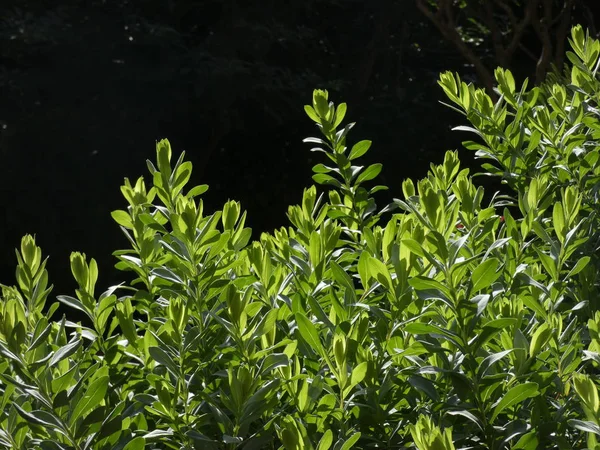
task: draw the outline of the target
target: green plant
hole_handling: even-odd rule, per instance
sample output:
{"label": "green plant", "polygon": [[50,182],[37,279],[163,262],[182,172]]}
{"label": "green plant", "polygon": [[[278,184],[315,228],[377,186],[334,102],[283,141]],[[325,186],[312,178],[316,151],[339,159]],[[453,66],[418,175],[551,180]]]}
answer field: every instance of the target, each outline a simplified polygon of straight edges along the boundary
{"label": "green plant", "polygon": [[183,192],[193,168],[182,153],[173,166],[169,141],[157,143],[155,164],[147,162],[153,185],[148,191],[143,178],[120,187],[129,207],[112,213],[132,247],[115,252],[118,269],[136,273],[132,284],[115,286],[96,296],[96,262],[77,252],[71,255],[72,273],[79,286],[74,296],[59,295],[57,300],[85,314],[87,323],[48,320],[58,304],[43,312],[50,289],[41,251],[31,236],[24,236],[18,253],[17,287],[2,286],[0,309],[0,447],[20,449],[286,449],[415,448],[422,450],[466,448],[501,449],[599,448],[600,420],[595,374],[600,360],[598,289],[598,125],[596,99],[600,89],[596,75],[600,45],[576,27],[573,31],[572,80],[567,85],[557,76],[541,87],[517,92],[510,72],[497,70],[499,98],[494,105],[486,93],[444,73],[439,83],[481,139],[465,145],[494,162],[482,167],[505,181],[516,197],[495,195],[489,205],[483,205],[484,192],[460,166],[456,152],[450,152],[416,185],[409,179],[402,183],[403,196],[378,212],[372,195],[384,186],[365,187],[381,172],[381,165],[354,165],[371,148],[370,140],[346,145],[351,123],[341,128],[347,105],[330,102],[326,91],[316,90],[306,111],[323,136],[306,139],[330,161],[313,167],[315,183],[330,187],[326,197],[313,186],[304,190],[301,204],[289,208],[290,225],[252,242],[240,204],[229,200],[221,211],[205,214],[201,198],[205,185]]}

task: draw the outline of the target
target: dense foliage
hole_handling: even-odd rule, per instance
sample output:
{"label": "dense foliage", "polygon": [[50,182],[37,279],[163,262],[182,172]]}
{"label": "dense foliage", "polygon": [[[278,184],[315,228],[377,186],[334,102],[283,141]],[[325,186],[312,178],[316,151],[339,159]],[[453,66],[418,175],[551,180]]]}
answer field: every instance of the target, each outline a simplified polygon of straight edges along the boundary
{"label": "dense foliage", "polygon": [[381,173],[382,164],[354,165],[371,148],[370,140],[347,144],[351,123],[341,128],[347,105],[330,102],[326,91],[317,90],[305,111],[317,125],[323,137],[305,139],[325,161],[313,167],[314,181],[330,189],[319,195],[315,186],[305,189],[301,204],[288,208],[290,224],[253,242],[239,203],[230,200],[216,213],[205,213],[201,196],[208,189],[205,184],[183,192],[193,168],[183,152],[173,166],[170,142],[158,142],[155,163],[148,162],[153,187],[147,189],[143,177],[120,188],[129,206],[112,214],[132,246],[115,252],[118,269],[132,271],[138,276],[130,285],[114,286],[96,296],[97,264],[80,253],[71,254],[71,271],[79,286],[75,296],[59,295],[58,300],[88,316],[83,323],[48,321],[57,304],[44,309],[50,290],[42,252],[31,236],[24,236],[18,257],[17,287],[2,286],[0,309],[0,446],[4,448],[77,449],[263,449],[417,448],[423,450],[466,448],[497,449],[600,448],[600,402],[594,375],[600,362],[599,247],[598,199],[600,188],[598,103],[600,44],[577,27],[572,30],[569,72],[528,91],[526,84],[518,90],[510,71],[497,69],[498,97],[494,104],[487,93],[446,72],[439,82],[455,108],[466,116],[479,141],[465,144],[492,163],[482,165],[488,174],[501,177],[515,196],[494,196],[490,205],[483,205],[484,192],[460,166],[456,152],[451,152],[419,182],[403,181],[404,196],[379,211],[372,196],[385,186],[364,187]]}

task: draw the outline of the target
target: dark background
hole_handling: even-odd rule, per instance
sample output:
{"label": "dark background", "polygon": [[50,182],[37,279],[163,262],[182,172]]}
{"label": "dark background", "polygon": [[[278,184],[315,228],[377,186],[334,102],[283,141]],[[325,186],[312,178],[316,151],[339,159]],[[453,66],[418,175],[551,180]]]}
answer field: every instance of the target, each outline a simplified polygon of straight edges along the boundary
{"label": "dark background", "polygon": [[[441,70],[458,71],[467,82],[482,78],[453,42],[409,0],[170,1],[166,0],[114,1],[4,0],[0,6],[0,260],[0,283],[14,285],[15,249],[25,233],[35,234],[37,243],[50,258],[48,268],[54,295],[72,294],[76,286],[69,269],[70,251],[80,251],[97,260],[100,268],[98,292],[132,277],[115,269],[113,251],[129,245],[109,213],[128,206],[119,189],[125,176],[133,182],[142,174],[150,186],[145,160],[155,158],[155,141],[168,137],[176,158],[183,149],[195,166],[190,185],[209,184],[211,189],[204,195],[205,209],[210,214],[230,198],[241,201],[256,239],[265,231],[287,225],[286,206],[299,203],[303,188],[311,185],[311,167],[322,160],[301,139],[318,133],[302,109],[310,103],[313,88],[328,89],[333,102],[348,102],[347,120],[358,121],[348,142],[370,139],[375,143],[366,160],[385,164],[379,181],[391,189],[378,194],[379,208],[400,195],[402,179],[424,177],[431,162],[440,163],[446,150],[458,148],[464,165],[478,168],[472,154],[460,148],[460,141],[472,137],[449,129],[464,122],[463,118],[438,102],[445,99],[436,81]],[[519,80],[536,74],[535,56],[542,47],[533,28],[523,35],[523,48],[508,64]],[[596,0],[573,2],[569,23],[582,23],[594,32]],[[484,31],[478,39],[463,35],[475,53],[492,71],[497,64],[488,35]],[[459,16],[467,21],[469,11]]]}

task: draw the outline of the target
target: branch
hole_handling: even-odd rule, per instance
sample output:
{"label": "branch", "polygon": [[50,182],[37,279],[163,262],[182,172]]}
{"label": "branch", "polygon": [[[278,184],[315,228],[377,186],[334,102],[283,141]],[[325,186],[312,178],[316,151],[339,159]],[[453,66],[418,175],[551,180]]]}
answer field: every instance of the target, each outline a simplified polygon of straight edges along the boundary
{"label": "branch", "polygon": [[[513,35],[511,40],[506,49],[507,59],[513,58],[512,57],[519,46],[523,37],[525,31],[530,24],[533,16],[536,12],[539,0],[528,0],[525,9],[525,14],[521,22],[517,22],[516,18],[513,13],[511,21],[513,25]],[[512,9],[505,5],[509,9],[512,13]]]}
{"label": "branch", "polygon": [[511,23],[512,29],[516,29],[518,24],[517,19],[511,7],[506,4],[505,4],[503,0],[493,0],[496,5],[500,8],[505,11]]}
{"label": "branch", "polygon": [[506,56],[506,52],[503,43],[503,39],[502,34],[494,17],[494,13],[493,4],[490,2],[485,2],[485,9],[486,13],[484,19],[489,28],[491,32],[492,41],[493,45],[496,55],[497,62],[502,66],[507,66]]}
{"label": "branch", "polygon": [[[466,44],[454,26],[454,19],[451,8],[451,2],[448,0],[440,0],[439,8],[435,15],[426,4],[424,0],[416,0],[416,4],[418,8],[438,29],[444,37],[454,45],[467,61],[473,64],[480,80],[484,85],[489,95],[495,100],[496,94],[494,90],[495,81],[493,75],[480,59]],[[446,13],[446,22],[443,20],[442,11]]]}
{"label": "branch", "polygon": [[539,18],[537,11],[537,7],[533,12],[533,18],[532,25],[542,44],[542,51],[536,67],[536,82],[541,83],[545,77],[551,61],[553,52],[552,42],[549,31],[549,26],[552,22],[551,13],[551,4],[552,0],[543,0],[544,12],[544,18]]}
{"label": "branch", "polygon": [[553,24],[558,22],[558,26],[556,32],[556,48],[554,61],[558,69],[562,71],[565,55],[565,46],[570,27],[571,19],[571,12],[574,5],[574,0],[566,0],[561,11],[553,21]]}
{"label": "branch", "polygon": [[520,42],[519,47],[529,58],[530,58],[535,62],[539,61],[538,60],[538,56],[537,56],[530,50],[521,43]]}
{"label": "branch", "polygon": [[581,5],[587,20],[587,26],[589,27],[591,35],[597,38],[598,37],[598,33],[595,26],[595,20],[594,15],[591,9],[588,5],[584,4]]}

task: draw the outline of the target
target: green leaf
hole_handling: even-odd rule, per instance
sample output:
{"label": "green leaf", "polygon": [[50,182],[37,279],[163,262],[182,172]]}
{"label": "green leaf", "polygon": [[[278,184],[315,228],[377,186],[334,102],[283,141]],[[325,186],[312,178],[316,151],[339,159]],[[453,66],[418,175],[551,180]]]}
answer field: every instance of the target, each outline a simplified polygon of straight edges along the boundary
{"label": "green leaf", "polygon": [[372,276],[389,291],[393,291],[393,286],[391,277],[389,271],[387,267],[384,263],[379,260],[368,255],[367,262],[369,266],[369,271]]}
{"label": "green leaf", "polygon": [[414,388],[425,393],[428,397],[437,402],[439,400],[439,396],[433,382],[427,378],[415,375],[408,378],[409,384]]}
{"label": "green leaf", "polygon": [[115,313],[116,316],[122,331],[124,335],[132,346],[136,343],[138,337],[135,325],[133,319],[133,308],[131,304],[131,300],[129,298],[125,298],[122,302],[117,303]]}
{"label": "green leaf", "polygon": [[499,361],[507,355],[511,353],[515,349],[506,350],[492,354],[485,358],[481,363],[478,370],[479,377],[484,377],[488,369],[495,363]]}
{"label": "green leaf", "polygon": [[334,170],[333,168],[323,165],[325,164],[320,163],[313,166],[312,171],[315,173],[323,173],[325,174],[330,172]]}
{"label": "green leaf", "polygon": [[83,312],[93,321],[93,317],[80,300],[76,298],[64,295],[60,295],[56,297],[60,302],[65,304],[73,308]]}
{"label": "green leaf", "polygon": [[534,382],[526,382],[513,387],[509,390],[495,407],[491,419],[492,423],[502,411],[515,405],[529,398],[535,397],[541,393],[538,390],[538,384]]}
{"label": "green leaf", "polygon": [[362,251],[360,255],[357,267],[358,271],[363,287],[367,288],[370,286],[369,282],[371,277],[369,269],[369,260],[370,256],[367,251]]}
{"label": "green leaf", "polygon": [[561,242],[564,242],[565,235],[566,233],[563,207],[561,202],[554,203],[553,212],[553,225],[557,236]]}
{"label": "green leaf", "polygon": [[531,357],[535,357],[546,344],[551,336],[552,330],[550,326],[547,322],[543,322],[535,331],[531,339],[529,352]]}
{"label": "green leaf", "polygon": [[[52,323],[49,323],[43,330],[34,340],[27,349],[27,352],[36,348],[43,342],[44,342],[50,333],[52,329]],[[36,333],[37,331],[37,326],[36,328]]]}
{"label": "green leaf", "polygon": [[313,174],[312,178],[315,182],[319,184],[323,184],[332,185],[337,187],[341,187],[341,183],[336,179],[329,175],[322,173],[318,173],[314,175]]}
{"label": "green leaf", "polygon": [[345,288],[349,290],[354,290],[354,285],[352,279],[343,269],[339,264],[332,260],[330,264],[331,273],[335,281]]}
{"label": "green leaf", "polygon": [[317,447],[317,450],[328,450],[331,446],[333,442],[333,434],[331,430],[327,429],[323,435]]}
{"label": "green leaf", "polygon": [[539,448],[538,433],[537,429],[534,428],[532,431],[521,436],[520,438],[512,449],[513,450],[536,450]]}
{"label": "green leaf", "polygon": [[133,224],[130,216],[126,211],[120,210],[116,210],[111,212],[111,215],[113,219],[118,224],[126,228],[127,229],[133,229]]}
{"label": "green leaf", "polygon": [[157,160],[158,168],[164,180],[168,180],[171,175],[171,169],[170,162],[172,153],[170,144],[168,140],[164,139],[156,143]]}
{"label": "green leaf", "polygon": [[352,371],[350,381],[351,386],[353,387],[362,382],[366,375],[368,367],[368,364],[365,360],[355,367]]}
{"label": "green leaf", "polygon": [[329,110],[328,99],[328,94],[327,90],[322,90],[318,89],[313,92],[313,106],[320,117],[325,118]]}
{"label": "green leaf", "polygon": [[129,442],[123,449],[124,450],[143,450],[145,447],[145,442],[146,442],[144,438],[138,436]]}
{"label": "green leaf", "polygon": [[45,411],[40,410],[36,410],[29,412],[26,411],[16,403],[13,403],[12,406],[14,406],[19,414],[30,423],[55,430],[55,429],[62,430],[64,433],[64,428],[60,422],[60,420],[53,415]]}
{"label": "green leaf", "polygon": [[106,323],[110,315],[113,311],[117,298],[115,295],[110,295],[103,298],[99,301],[96,312],[95,312],[98,324],[100,334],[104,333]]}
{"label": "green leaf", "polygon": [[346,440],[342,446],[341,445],[340,450],[348,450],[352,448],[360,438],[361,437],[361,433],[360,432],[356,432]]}
{"label": "green leaf", "polygon": [[345,103],[340,103],[337,108],[335,115],[335,121],[333,124],[333,128],[337,128],[340,125],[344,118],[346,114],[347,108],[347,104]]}
{"label": "green leaf", "polygon": [[464,410],[451,410],[447,411],[447,414],[452,415],[459,415],[464,417],[476,424],[481,431],[485,431],[480,420],[472,413],[467,410],[462,409]]}
{"label": "green leaf", "polygon": [[151,357],[157,362],[163,365],[170,370],[174,374],[179,374],[179,369],[175,362],[169,354],[159,347],[149,347],[148,351]]}
{"label": "green leaf", "polygon": [[590,260],[590,256],[585,256],[579,259],[578,259],[574,267],[570,270],[565,279],[565,280],[569,280],[574,276],[580,272],[586,267]]}
{"label": "green leaf", "polygon": [[186,185],[190,178],[192,171],[192,164],[190,161],[186,161],[179,166],[173,176],[176,176],[172,186],[173,192],[178,193],[180,192],[182,188]]}
{"label": "green leaf", "polygon": [[358,158],[366,153],[369,149],[371,147],[372,141],[368,140],[362,140],[355,144],[352,148],[348,157],[351,160]]}
{"label": "green leaf", "polygon": [[443,295],[446,300],[452,297],[450,290],[446,286],[439,282],[433,279],[427,277],[421,276],[415,276],[408,280],[409,285],[413,287],[416,291],[437,291]]}
{"label": "green leaf", "polygon": [[484,328],[497,329],[503,329],[509,327],[513,325],[517,322],[517,319],[509,317],[505,318],[502,318],[490,320],[490,321],[485,323]]}
{"label": "green leaf", "polygon": [[575,419],[571,419],[567,421],[571,426],[582,431],[600,436],[600,427],[596,424],[590,421],[584,421]]}
{"label": "green leaf", "polygon": [[304,105],[304,109],[306,113],[310,119],[317,123],[320,123],[320,119],[317,114],[313,107],[309,105]]}
{"label": "green leaf", "polygon": [[89,412],[100,405],[101,400],[105,397],[108,388],[109,380],[109,376],[101,376],[89,385],[84,395],[79,400],[72,411],[70,419],[70,423],[73,424],[81,417],[85,416]]}
{"label": "green leaf", "polygon": [[377,163],[367,167],[358,177],[355,184],[359,184],[366,181],[372,180],[378,176],[382,169],[382,164]]}
{"label": "green leaf", "polygon": [[203,184],[205,185],[199,185],[194,187],[188,192],[187,197],[191,199],[204,193],[209,189],[209,185]]}
{"label": "green leaf", "polygon": [[305,315],[300,313],[296,313],[295,318],[300,334],[305,341],[321,356],[325,356],[325,351],[323,346],[321,342],[317,331],[314,325]]}
{"label": "green leaf", "polygon": [[595,414],[597,414],[600,407],[600,401],[597,389],[593,381],[589,376],[582,374],[575,374],[573,377],[573,384],[578,395],[588,408]]}
{"label": "green leaf", "polygon": [[289,365],[289,359],[286,354],[280,353],[272,353],[267,356],[264,361],[261,368],[260,374],[263,376],[269,373],[273,370],[279,367],[284,367]]}
{"label": "green leaf", "polygon": [[79,336],[75,335],[70,342],[56,351],[49,363],[49,367],[53,367],[59,362],[65,359],[75,353],[82,343]]}
{"label": "green leaf", "polygon": [[497,271],[499,263],[496,258],[490,258],[480,264],[473,272],[471,277],[473,285],[472,292],[477,292],[487,288],[498,279],[501,273]]}
{"label": "green leaf", "polygon": [[558,281],[558,274],[557,261],[552,258],[551,256],[546,254],[536,247],[534,249],[538,255],[542,264],[544,268],[548,273],[553,281]]}

